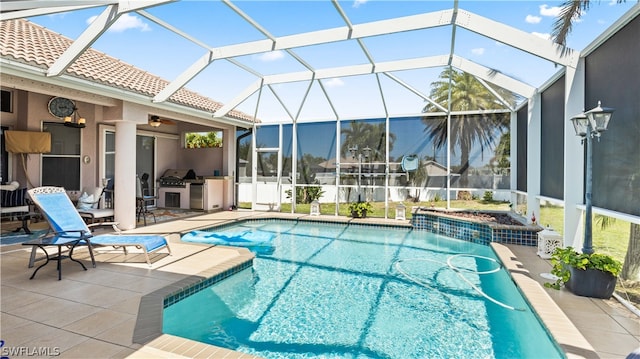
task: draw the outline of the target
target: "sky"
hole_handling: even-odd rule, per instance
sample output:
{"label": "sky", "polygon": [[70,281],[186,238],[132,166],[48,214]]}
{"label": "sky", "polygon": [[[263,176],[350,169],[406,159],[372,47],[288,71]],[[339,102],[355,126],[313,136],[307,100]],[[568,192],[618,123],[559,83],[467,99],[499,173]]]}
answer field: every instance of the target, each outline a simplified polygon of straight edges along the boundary
{"label": "sky", "polygon": [[[126,14],[93,44],[93,48],[170,81],[174,79],[205,54],[207,50],[161,27],[138,13]],[[343,119],[384,117],[384,104],[392,116],[418,114],[424,106],[424,100],[386,76],[380,76],[380,87],[373,74],[321,80],[338,115]],[[148,13],[183,31],[211,48],[264,39],[263,35],[223,3],[207,1],[181,1],[147,9]],[[260,24],[265,31],[277,37],[318,30],[345,26],[345,22],[329,1],[233,1],[233,5]],[[332,120],[336,118],[322,89],[317,83],[298,82],[271,86],[277,97],[269,90],[263,92],[259,102],[257,93],[238,106],[238,110],[257,116],[264,122],[287,121],[297,117],[299,121]],[[549,62],[461,28],[456,32],[455,54],[501,72],[536,87],[541,85],[559,69]],[[478,1],[460,0],[459,8],[547,39],[562,1]],[[375,61],[388,61],[416,57],[446,55],[450,52],[451,27],[447,26],[364,39],[363,43]],[[255,76],[227,60],[218,60],[211,64],[185,87],[223,103],[230,102],[257,80]],[[389,1],[358,0],[339,2],[351,23],[356,24],[453,8],[453,1]],[[638,2],[629,0],[620,4],[615,0],[592,1],[591,7],[574,26],[567,43],[570,48],[581,50]],[[294,53],[316,69],[368,63],[365,54],[354,41],[295,48]],[[35,17],[30,20],[72,39],[76,39],[103,8],[85,10]],[[236,61],[265,75],[302,71],[306,68],[283,50],[238,57]],[[424,94],[428,94],[432,83],[443,68],[398,71],[392,76]],[[308,92],[307,101],[301,106],[304,95]],[[285,103],[286,111],[278,101]]]}

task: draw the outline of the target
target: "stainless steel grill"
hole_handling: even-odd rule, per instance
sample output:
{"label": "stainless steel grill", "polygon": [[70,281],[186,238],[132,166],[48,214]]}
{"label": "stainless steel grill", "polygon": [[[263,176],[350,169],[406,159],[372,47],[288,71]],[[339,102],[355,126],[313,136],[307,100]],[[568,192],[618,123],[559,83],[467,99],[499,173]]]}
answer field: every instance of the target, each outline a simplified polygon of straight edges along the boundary
{"label": "stainless steel grill", "polygon": [[182,188],[186,187],[187,180],[192,180],[196,179],[196,173],[191,169],[187,170],[177,169],[170,169],[165,171],[163,175],[159,179],[159,187],[167,187]]}

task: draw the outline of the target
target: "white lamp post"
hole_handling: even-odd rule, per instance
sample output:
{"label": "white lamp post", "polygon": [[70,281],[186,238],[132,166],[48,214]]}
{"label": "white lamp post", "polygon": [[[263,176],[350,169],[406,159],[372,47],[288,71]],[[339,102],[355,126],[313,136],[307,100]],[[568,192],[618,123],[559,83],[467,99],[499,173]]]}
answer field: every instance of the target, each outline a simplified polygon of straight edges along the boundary
{"label": "white lamp post", "polygon": [[585,144],[587,153],[586,157],[585,210],[584,242],[582,252],[586,254],[592,254],[594,251],[592,245],[592,138],[595,137],[599,138],[602,132],[606,131],[610,119],[614,110],[613,108],[603,108],[598,100],[598,106],[584,113],[576,115],[571,119],[577,136],[582,138],[582,143]]}
{"label": "white lamp post", "polygon": [[353,147],[348,148],[349,153],[350,152],[353,159],[357,156],[358,162],[358,177],[357,182],[358,202],[362,202],[361,193],[361,188],[362,166],[362,162],[363,156],[367,161],[369,158],[372,150],[368,147],[362,149],[363,154],[358,152],[358,144]]}

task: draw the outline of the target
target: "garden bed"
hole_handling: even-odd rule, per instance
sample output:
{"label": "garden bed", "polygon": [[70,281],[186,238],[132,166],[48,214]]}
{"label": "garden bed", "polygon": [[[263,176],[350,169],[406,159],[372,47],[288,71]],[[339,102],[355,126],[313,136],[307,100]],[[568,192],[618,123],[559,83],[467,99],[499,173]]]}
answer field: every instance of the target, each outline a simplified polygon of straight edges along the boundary
{"label": "garden bed", "polygon": [[543,229],[536,225],[526,225],[507,212],[443,210],[418,208],[413,211],[412,222],[415,229],[422,229],[452,237],[473,242],[487,244],[494,242],[506,244],[514,244],[532,246],[537,246],[538,232]]}

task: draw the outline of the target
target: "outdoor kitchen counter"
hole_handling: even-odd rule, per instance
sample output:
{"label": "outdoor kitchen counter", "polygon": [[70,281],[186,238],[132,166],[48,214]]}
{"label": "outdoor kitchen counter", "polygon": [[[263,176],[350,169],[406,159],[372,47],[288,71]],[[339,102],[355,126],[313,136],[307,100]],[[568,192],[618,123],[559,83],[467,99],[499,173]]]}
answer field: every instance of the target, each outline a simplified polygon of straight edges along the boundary
{"label": "outdoor kitchen counter", "polygon": [[233,205],[233,181],[231,176],[204,176],[204,200],[204,211],[226,210]]}

